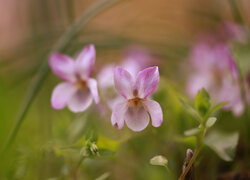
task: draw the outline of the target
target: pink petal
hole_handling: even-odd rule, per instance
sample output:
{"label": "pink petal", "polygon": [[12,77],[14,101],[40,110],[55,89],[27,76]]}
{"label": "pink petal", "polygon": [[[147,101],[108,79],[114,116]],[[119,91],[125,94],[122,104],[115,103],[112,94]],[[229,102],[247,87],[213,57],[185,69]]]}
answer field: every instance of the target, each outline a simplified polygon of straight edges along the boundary
{"label": "pink petal", "polygon": [[53,91],[51,99],[51,104],[54,109],[60,109],[64,108],[69,100],[72,96],[77,90],[75,86],[74,86],[70,83],[64,82],[66,83],[61,83],[57,85]]}
{"label": "pink petal", "polygon": [[119,93],[120,94],[125,98],[128,99],[133,97],[133,90],[134,80],[132,76],[131,76],[129,72],[128,72],[124,69],[120,67],[116,67],[114,71],[114,79],[115,87]]}
{"label": "pink petal", "polygon": [[79,54],[76,59],[76,68],[79,75],[84,79],[89,78],[92,71],[93,67],[95,63],[96,53],[94,45],[91,44],[91,45],[86,46]]}
{"label": "pink petal", "polygon": [[136,108],[134,107],[129,107],[125,115],[125,120],[127,125],[131,130],[136,131],[141,131],[146,128],[149,122],[149,116],[147,112],[144,108],[145,107],[141,106]]}
{"label": "pink petal", "polygon": [[232,56],[229,56],[228,58],[228,62],[230,70],[235,81],[236,80],[237,82],[238,79],[238,75],[239,77],[238,72],[238,70],[237,65],[235,61]]}
{"label": "pink petal", "polygon": [[153,92],[156,88],[159,82],[159,74],[158,67],[156,66],[148,68],[147,68],[142,71],[139,72],[136,79],[136,88],[138,91],[138,93],[139,97],[144,98],[146,97]]}
{"label": "pink petal", "polygon": [[97,78],[98,82],[98,86],[102,89],[100,90],[105,90],[109,88],[114,86],[114,79],[113,81],[114,73],[114,66],[113,64],[109,64],[109,65],[104,66],[98,74]]}
{"label": "pink petal", "polygon": [[71,98],[68,103],[68,106],[71,111],[76,113],[79,112],[85,111],[91,104],[93,99],[93,98],[89,90],[87,89],[78,89],[77,93],[76,91],[75,93]]}
{"label": "pink petal", "polygon": [[196,73],[194,73],[189,79],[187,83],[187,91],[190,96],[195,97],[198,91],[203,88],[208,89],[211,85],[212,80],[211,79],[210,74],[206,73],[198,72]]}
{"label": "pink petal", "polygon": [[191,51],[190,56],[192,63],[196,69],[203,71],[207,71],[216,64],[216,55],[215,50],[211,47],[207,41],[210,41],[206,39],[207,40],[204,40],[195,44],[194,45]]}
{"label": "pink petal", "polygon": [[87,84],[88,82],[88,86],[93,97],[97,105],[98,102],[99,104],[99,98],[97,86],[97,81],[95,79],[91,78],[89,78]]}
{"label": "pink petal", "polygon": [[114,108],[112,112],[111,121],[111,122],[113,126],[119,128],[117,129],[121,129],[124,125],[124,116],[127,110],[127,102],[125,101],[122,102],[117,104]]}
{"label": "pink petal", "polygon": [[244,104],[241,102],[236,103],[232,108],[232,111],[234,115],[239,117],[241,114],[242,116],[242,114],[244,111]]}
{"label": "pink petal", "polygon": [[148,111],[151,117],[152,123],[152,124],[154,127],[158,127],[162,124],[163,120],[163,113],[161,107],[158,102],[157,102],[153,100],[145,100],[144,103],[145,104]]}
{"label": "pink petal", "polygon": [[106,102],[110,110],[113,110],[117,104],[125,100],[124,99],[122,96],[117,96],[106,100]]}
{"label": "pink petal", "polygon": [[52,53],[50,57],[49,62],[51,68],[54,74],[55,74],[61,78],[67,81],[74,82],[75,80],[75,76],[74,61],[69,57],[65,55],[57,53]]}

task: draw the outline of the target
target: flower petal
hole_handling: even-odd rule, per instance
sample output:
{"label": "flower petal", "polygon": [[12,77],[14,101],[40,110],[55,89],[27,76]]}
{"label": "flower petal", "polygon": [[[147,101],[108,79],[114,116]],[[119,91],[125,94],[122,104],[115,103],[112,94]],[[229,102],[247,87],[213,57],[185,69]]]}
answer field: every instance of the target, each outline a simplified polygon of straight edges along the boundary
{"label": "flower petal", "polygon": [[61,109],[65,107],[68,101],[77,90],[76,87],[71,84],[72,83],[64,82],[66,83],[61,83],[57,85],[53,91],[51,99],[51,104],[54,109]]}
{"label": "flower petal", "polygon": [[141,106],[139,107],[128,107],[127,111],[125,115],[125,120],[127,125],[131,130],[136,131],[141,131],[146,128],[149,122],[149,116],[147,112],[144,108],[145,107]]}
{"label": "flower petal", "polygon": [[97,81],[95,79],[91,78],[89,78],[87,84],[88,82],[88,86],[93,97],[97,105],[98,102],[99,104],[99,98],[97,86]]}
{"label": "flower petal", "polygon": [[159,82],[159,74],[158,67],[156,66],[152,67],[151,67],[144,69],[145,70],[139,72],[136,79],[136,88],[138,91],[138,93],[139,97],[144,98],[146,97],[153,92],[156,88]]}
{"label": "flower petal", "polygon": [[112,112],[111,118],[111,122],[113,126],[119,128],[117,129],[121,129],[124,125],[124,116],[127,110],[127,102],[125,101],[122,102],[117,104],[114,108]]}
{"label": "flower petal", "polygon": [[133,90],[134,80],[132,76],[131,76],[129,72],[128,72],[124,69],[120,67],[116,67],[114,71],[114,79],[115,87],[119,93],[120,94],[125,98],[128,99],[133,97]]}
{"label": "flower petal", "polygon": [[241,102],[236,103],[232,108],[232,111],[234,115],[239,117],[244,111],[244,104]]}
{"label": "flower petal", "polygon": [[200,72],[197,72],[193,74],[189,79],[187,83],[187,91],[190,96],[195,97],[198,91],[203,88],[208,89],[212,85],[210,84],[214,81],[212,81],[211,74],[203,72],[204,73]]}
{"label": "flower petal", "polygon": [[81,112],[85,110],[91,105],[93,98],[89,90],[87,89],[77,89],[79,90],[75,92],[75,93],[71,98],[68,103],[68,105],[69,109],[73,112]]}
{"label": "flower petal", "polygon": [[162,124],[163,120],[163,113],[161,107],[159,103],[153,100],[145,100],[144,103],[145,104],[148,111],[151,117],[152,123],[152,124],[154,127],[158,127]]}
{"label": "flower petal", "polygon": [[104,66],[98,74],[97,78],[98,82],[98,86],[99,86],[101,90],[105,90],[111,87],[114,87],[114,79],[113,81],[114,75],[114,66],[113,64],[109,64],[109,65]]}
{"label": "flower petal", "polygon": [[81,77],[85,79],[89,77],[92,71],[93,67],[95,63],[96,53],[94,45],[90,44],[91,45],[87,45],[79,54],[76,59],[76,68],[78,73]]}
{"label": "flower petal", "polygon": [[49,63],[52,70],[54,74],[55,74],[61,78],[67,81],[74,82],[76,80],[74,75],[75,73],[74,61],[69,57],[65,55],[58,53],[52,53],[50,56]]}

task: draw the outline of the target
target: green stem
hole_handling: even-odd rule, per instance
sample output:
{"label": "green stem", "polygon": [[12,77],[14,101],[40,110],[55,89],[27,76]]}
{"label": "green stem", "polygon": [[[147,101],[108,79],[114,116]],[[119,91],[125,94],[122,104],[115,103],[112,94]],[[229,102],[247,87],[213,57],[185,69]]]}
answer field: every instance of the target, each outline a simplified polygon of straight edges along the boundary
{"label": "green stem", "polygon": [[196,145],[194,153],[190,161],[184,171],[181,175],[178,180],[184,180],[185,178],[185,177],[191,168],[195,161],[200,151],[201,147],[203,143],[203,139],[206,131],[204,126],[205,125],[201,124],[202,125],[202,129],[199,137],[198,135],[196,138]]}
{"label": "green stem", "polygon": [[70,175],[72,175],[72,178],[75,180],[77,180],[77,176],[78,170],[80,167],[85,158],[85,156],[82,156],[77,165],[78,166],[74,167],[76,168],[71,171]]}
{"label": "green stem", "polygon": [[[46,58],[46,59],[41,66],[34,80],[31,84],[26,97],[24,101],[21,109],[15,121],[15,123],[11,131],[5,144],[3,149],[3,153],[7,151],[15,139],[17,134],[24,119],[31,105],[39,91],[46,77],[49,72],[49,68],[47,60],[49,58]],[[69,43],[73,40],[76,35],[88,21],[103,11],[107,8],[122,0],[103,0],[88,9],[73,25],[69,27],[53,47],[52,46],[51,52],[60,51],[58,52],[63,51],[68,47]]]}
{"label": "green stem", "polygon": [[171,179],[174,180],[175,179],[173,174],[167,165],[165,167],[167,171],[170,176]]}

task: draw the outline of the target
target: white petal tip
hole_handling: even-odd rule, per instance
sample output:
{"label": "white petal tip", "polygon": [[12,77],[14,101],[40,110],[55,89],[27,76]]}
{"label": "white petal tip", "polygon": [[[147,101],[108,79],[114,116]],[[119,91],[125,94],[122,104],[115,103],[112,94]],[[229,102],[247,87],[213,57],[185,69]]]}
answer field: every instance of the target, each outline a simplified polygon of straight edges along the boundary
{"label": "white petal tip", "polygon": [[162,119],[161,121],[158,121],[160,122],[156,124],[152,124],[152,126],[156,127],[160,127],[162,125],[163,121]]}

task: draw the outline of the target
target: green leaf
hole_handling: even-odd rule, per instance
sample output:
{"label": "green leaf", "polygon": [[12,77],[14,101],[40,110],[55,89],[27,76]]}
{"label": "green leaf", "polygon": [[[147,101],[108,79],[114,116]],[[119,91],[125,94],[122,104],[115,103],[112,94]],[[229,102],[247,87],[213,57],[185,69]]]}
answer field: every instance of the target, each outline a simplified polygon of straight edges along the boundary
{"label": "green leaf", "polygon": [[203,117],[205,116],[210,108],[210,97],[207,91],[204,88],[200,90],[197,94],[195,100],[195,107],[199,114]]}
{"label": "green leaf", "polygon": [[209,128],[213,126],[217,120],[217,118],[215,117],[212,117],[208,118],[208,119],[206,123],[206,127]]}
{"label": "green leaf", "polygon": [[201,130],[200,128],[195,128],[187,130],[184,132],[185,137],[186,136],[194,136],[198,134]]}
{"label": "green leaf", "polygon": [[183,109],[190,114],[199,122],[201,122],[201,117],[200,116],[194,108],[189,104],[184,101],[180,98],[179,97],[179,101]]}
{"label": "green leaf", "polygon": [[226,161],[232,161],[234,157],[236,147],[238,143],[239,135],[239,133],[237,132],[231,133],[231,134],[219,132],[220,131],[214,131],[209,134],[209,135],[205,137],[204,141],[206,145],[210,147],[220,158]]}
{"label": "green leaf", "polygon": [[110,172],[107,172],[103,174],[94,180],[103,180],[107,179],[110,175]]}
{"label": "green leaf", "polygon": [[93,143],[96,143],[98,139],[98,135],[94,130],[90,130],[88,131],[87,131],[85,139],[87,140],[85,141],[89,141]]}
{"label": "green leaf", "polygon": [[219,110],[223,107],[229,103],[227,102],[224,102],[220,103],[212,107],[209,111],[208,115],[209,115]]}
{"label": "green leaf", "polygon": [[100,157],[105,158],[107,158],[112,156],[116,153],[115,152],[107,149],[99,149],[99,153]]}
{"label": "green leaf", "polygon": [[97,146],[102,149],[108,149],[112,151],[116,151],[118,147],[120,144],[120,142],[118,141],[112,140],[105,137],[99,134],[98,139]]}
{"label": "green leaf", "polygon": [[151,165],[166,166],[168,165],[168,162],[167,158],[161,155],[157,155],[159,156],[156,156],[150,159],[150,163]]}
{"label": "green leaf", "polygon": [[194,147],[195,147],[196,141],[196,137],[194,136],[189,136],[182,138],[178,138],[177,140],[182,143],[189,146]]}

